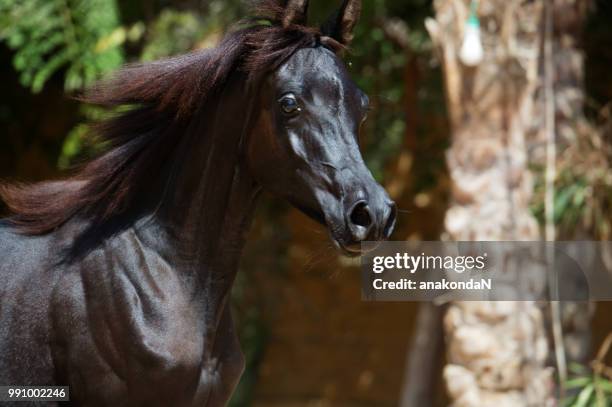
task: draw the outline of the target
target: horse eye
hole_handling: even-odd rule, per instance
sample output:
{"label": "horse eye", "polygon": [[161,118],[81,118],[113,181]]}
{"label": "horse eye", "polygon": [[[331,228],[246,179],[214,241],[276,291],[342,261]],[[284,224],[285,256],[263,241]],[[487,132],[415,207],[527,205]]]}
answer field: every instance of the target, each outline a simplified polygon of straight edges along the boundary
{"label": "horse eye", "polygon": [[282,111],[286,114],[295,114],[295,113],[300,111],[301,109],[294,95],[292,94],[288,94],[284,96],[279,100],[279,101]]}

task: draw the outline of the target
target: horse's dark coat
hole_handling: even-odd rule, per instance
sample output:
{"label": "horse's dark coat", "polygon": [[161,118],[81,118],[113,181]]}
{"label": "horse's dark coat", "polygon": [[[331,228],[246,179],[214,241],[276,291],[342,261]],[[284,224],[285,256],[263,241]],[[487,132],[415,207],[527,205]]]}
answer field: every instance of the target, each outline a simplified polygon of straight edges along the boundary
{"label": "horse's dark coat", "polygon": [[[314,31],[292,26],[292,21],[304,22],[305,1],[290,1],[280,21],[289,38],[301,29],[304,37],[287,41],[287,47],[302,44],[274,67],[266,70],[231,68],[211,101],[198,104],[179,91],[173,100],[181,106],[173,110],[166,96],[178,90],[166,81],[176,72],[151,75],[151,89],[133,87],[134,100],[111,96],[100,97],[103,104],[134,103],[141,106],[110,123],[110,132],[128,128],[142,135],[125,139],[115,136],[109,152],[82,177],[23,189],[6,187],[4,197],[16,215],[0,224],[0,385],[70,385],[73,404],[97,406],[218,406],[226,404],[241,374],[244,364],[227,302],[258,192],[264,188],[286,199],[328,227],[334,242],[348,254],[357,254],[359,241],[388,238],[395,220],[394,205],[364,165],[356,140],[368,100],[353,84],[338,57],[323,43],[327,40]],[[354,26],[359,2],[346,1],[333,21]],[[160,66],[187,74],[191,71],[178,59]],[[142,157],[159,160],[140,172],[129,167],[142,164]],[[336,27],[337,40],[346,45],[348,30]],[[109,171],[109,179],[93,181],[96,169]],[[234,44],[246,53],[254,46],[245,41]],[[130,87],[129,74],[114,85]],[[125,180],[137,180],[139,185],[125,186]],[[123,122],[139,118],[139,122],[125,126]],[[70,210],[62,214],[62,198]],[[306,47],[304,38],[316,39]],[[40,202],[48,199],[49,210]],[[110,162],[121,168],[108,168]]]}

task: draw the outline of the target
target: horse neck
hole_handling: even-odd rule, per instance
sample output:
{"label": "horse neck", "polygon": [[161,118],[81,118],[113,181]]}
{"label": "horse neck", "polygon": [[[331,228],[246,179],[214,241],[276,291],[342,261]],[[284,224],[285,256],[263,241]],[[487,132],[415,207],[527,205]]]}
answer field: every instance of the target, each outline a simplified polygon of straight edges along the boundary
{"label": "horse neck", "polygon": [[179,260],[186,272],[200,273],[200,280],[212,279],[224,285],[216,290],[224,295],[228,291],[233,281],[252,216],[259,188],[246,170],[241,153],[241,142],[251,130],[249,114],[251,107],[245,104],[244,88],[242,80],[234,80],[229,83],[212,107],[198,115],[189,127],[187,136],[177,157],[179,168],[171,177],[169,183],[174,185],[159,215],[160,222],[169,232],[169,245],[173,251],[172,255]]}

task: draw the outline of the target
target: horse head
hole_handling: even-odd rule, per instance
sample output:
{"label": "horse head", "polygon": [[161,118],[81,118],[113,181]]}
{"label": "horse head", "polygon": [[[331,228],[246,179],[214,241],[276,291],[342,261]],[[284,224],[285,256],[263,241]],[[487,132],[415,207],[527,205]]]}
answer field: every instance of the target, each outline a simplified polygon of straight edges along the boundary
{"label": "horse head", "polygon": [[[337,51],[349,46],[360,9],[360,0],[346,0],[321,28],[319,42],[313,46],[299,49],[263,79],[257,102],[257,131],[248,140],[246,153],[249,170],[262,187],[287,200],[307,215],[327,227],[336,246],[349,255],[360,254],[362,241],[387,239],[393,231],[396,218],[396,206],[382,187],[374,179],[364,162],[359,147],[359,133],[368,111],[369,99],[351,79]],[[282,19],[283,25],[289,29],[294,24],[305,24],[308,2],[303,0],[287,2]]]}

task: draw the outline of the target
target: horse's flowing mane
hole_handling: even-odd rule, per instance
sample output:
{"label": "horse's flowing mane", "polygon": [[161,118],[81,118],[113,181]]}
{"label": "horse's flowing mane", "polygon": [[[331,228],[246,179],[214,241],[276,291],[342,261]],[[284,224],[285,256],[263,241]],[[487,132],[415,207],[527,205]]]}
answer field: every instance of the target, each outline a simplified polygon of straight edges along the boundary
{"label": "horse's flowing mane", "polygon": [[258,4],[254,11],[255,17],[244,21],[223,38],[218,47],[151,63],[127,66],[109,79],[95,86],[80,98],[85,102],[110,108],[129,106],[126,110],[94,126],[95,135],[105,150],[99,157],[81,167],[74,175],[59,181],[50,181],[33,184],[0,184],[0,196],[13,214],[7,221],[22,234],[39,235],[55,230],[77,214],[95,223],[100,223],[122,213],[132,205],[141,191],[139,186],[148,183],[165,161],[169,160],[172,151],[188,129],[193,116],[214,99],[234,72],[243,72],[250,81],[277,67],[298,49],[323,43],[333,48],[341,47],[337,42],[320,34],[318,30],[294,24],[283,24],[280,1],[267,0]]}

